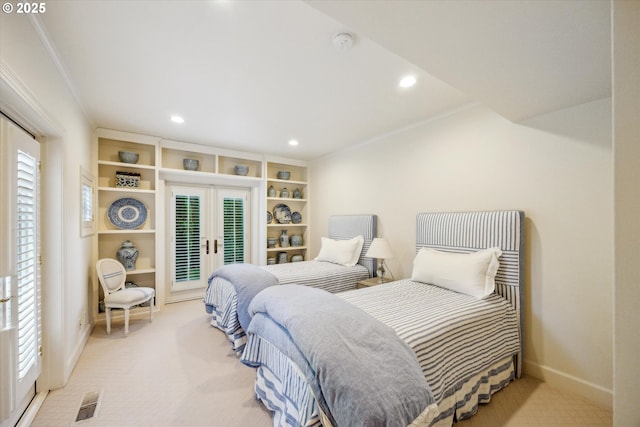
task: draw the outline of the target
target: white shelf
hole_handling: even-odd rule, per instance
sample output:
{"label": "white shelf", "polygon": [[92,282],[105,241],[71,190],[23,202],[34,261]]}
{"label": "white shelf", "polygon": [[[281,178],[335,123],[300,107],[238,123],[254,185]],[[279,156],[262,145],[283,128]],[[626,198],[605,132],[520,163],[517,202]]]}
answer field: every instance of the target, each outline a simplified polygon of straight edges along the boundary
{"label": "white shelf", "polygon": [[150,194],[154,194],[157,192],[154,190],[144,189],[125,187],[98,187],[98,191],[113,192],[118,192],[136,194],[136,193],[145,194],[143,193]]}
{"label": "white shelf", "polygon": [[121,229],[117,230],[100,230],[99,229],[98,234],[108,235],[106,234],[153,234],[157,231],[154,229],[135,229],[131,230],[125,229]]}

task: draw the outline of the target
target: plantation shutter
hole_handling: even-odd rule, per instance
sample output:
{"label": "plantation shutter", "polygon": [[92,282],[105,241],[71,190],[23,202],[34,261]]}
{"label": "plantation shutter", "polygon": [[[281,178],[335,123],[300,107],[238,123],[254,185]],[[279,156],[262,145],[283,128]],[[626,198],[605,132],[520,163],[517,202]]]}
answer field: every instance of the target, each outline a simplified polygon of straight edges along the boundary
{"label": "plantation shutter", "polygon": [[200,279],[201,269],[200,261],[201,257],[200,250],[200,241],[201,237],[200,222],[200,205],[201,201],[199,196],[183,195],[176,195],[175,198],[175,265],[175,278],[176,282],[182,282]]}
{"label": "plantation shutter", "polygon": [[38,289],[39,278],[38,247],[39,241],[37,233],[38,169],[37,158],[18,149],[17,154],[17,166],[16,241],[16,260],[18,307],[17,321],[18,325],[18,377],[21,381],[38,362],[38,355],[41,338],[39,316],[40,299]]}
{"label": "plantation shutter", "polygon": [[228,197],[223,198],[223,233],[224,243],[223,260],[224,264],[245,263],[245,228],[244,213],[245,203],[244,198]]}

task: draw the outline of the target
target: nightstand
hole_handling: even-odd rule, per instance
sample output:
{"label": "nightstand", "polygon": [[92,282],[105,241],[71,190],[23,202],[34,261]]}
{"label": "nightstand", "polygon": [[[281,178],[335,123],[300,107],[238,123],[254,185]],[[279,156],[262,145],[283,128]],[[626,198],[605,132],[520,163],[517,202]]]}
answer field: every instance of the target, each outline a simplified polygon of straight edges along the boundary
{"label": "nightstand", "polygon": [[387,283],[392,281],[392,279],[384,278],[383,277],[382,282],[379,277],[374,277],[372,278],[364,279],[357,282],[356,285],[356,289],[359,289],[378,285],[383,283]]}

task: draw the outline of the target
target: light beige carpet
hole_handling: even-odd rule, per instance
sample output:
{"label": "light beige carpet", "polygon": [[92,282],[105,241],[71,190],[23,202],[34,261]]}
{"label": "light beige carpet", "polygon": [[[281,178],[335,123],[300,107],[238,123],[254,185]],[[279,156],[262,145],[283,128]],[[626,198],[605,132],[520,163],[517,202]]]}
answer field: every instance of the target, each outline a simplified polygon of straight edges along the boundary
{"label": "light beige carpet", "polygon": [[102,391],[102,397],[97,416],[81,424],[87,426],[272,426],[271,416],[253,396],[254,370],[240,363],[222,332],[210,326],[201,300],[167,305],[154,315],[153,323],[149,323],[147,317],[130,320],[130,336],[123,338],[123,321],[113,321],[111,335],[107,335],[103,325],[96,326],[66,387],[51,392],[31,426],[63,426],[76,425],[75,418],[84,393],[92,391]]}
{"label": "light beige carpet", "polygon": [[[210,326],[201,301],[189,301],[168,305],[154,315],[154,322],[149,324],[147,318],[131,319],[129,338],[122,337],[122,321],[115,321],[112,326],[112,335],[107,336],[103,325],[96,326],[66,387],[50,393],[31,426],[169,426],[192,427],[204,426],[225,427],[266,427],[272,425],[271,416],[253,397],[254,370],[240,363],[222,332]],[[526,377],[512,383],[505,389],[495,394],[490,404],[482,405],[475,416],[455,425],[460,427],[537,426],[612,426],[612,413],[579,397],[561,392],[538,380]],[[75,424],[75,418],[84,393],[99,390],[103,396],[96,416],[90,420]]]}

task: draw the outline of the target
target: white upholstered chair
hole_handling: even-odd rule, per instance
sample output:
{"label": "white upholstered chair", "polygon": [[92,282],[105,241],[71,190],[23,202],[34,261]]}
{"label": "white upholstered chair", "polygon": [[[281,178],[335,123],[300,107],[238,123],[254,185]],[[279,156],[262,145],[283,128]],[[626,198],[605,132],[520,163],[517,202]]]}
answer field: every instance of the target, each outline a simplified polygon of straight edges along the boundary
{"label": "white upholstered chair", "polygon": [[119,261],[109,258],[97,260],[96,266],[98,277],[105,294],[104,303],[106,314],[106,323],[107,333],[110,334],[111,328],[111,308],[119,308],[124,310],[125,325],[124,334],[126,337],[129,332],[129,312],[131,307],[144,303],[149,301],[149,320],[152,321],[155,291],[153,288],[145,287],[125,288],[126,269]]}

